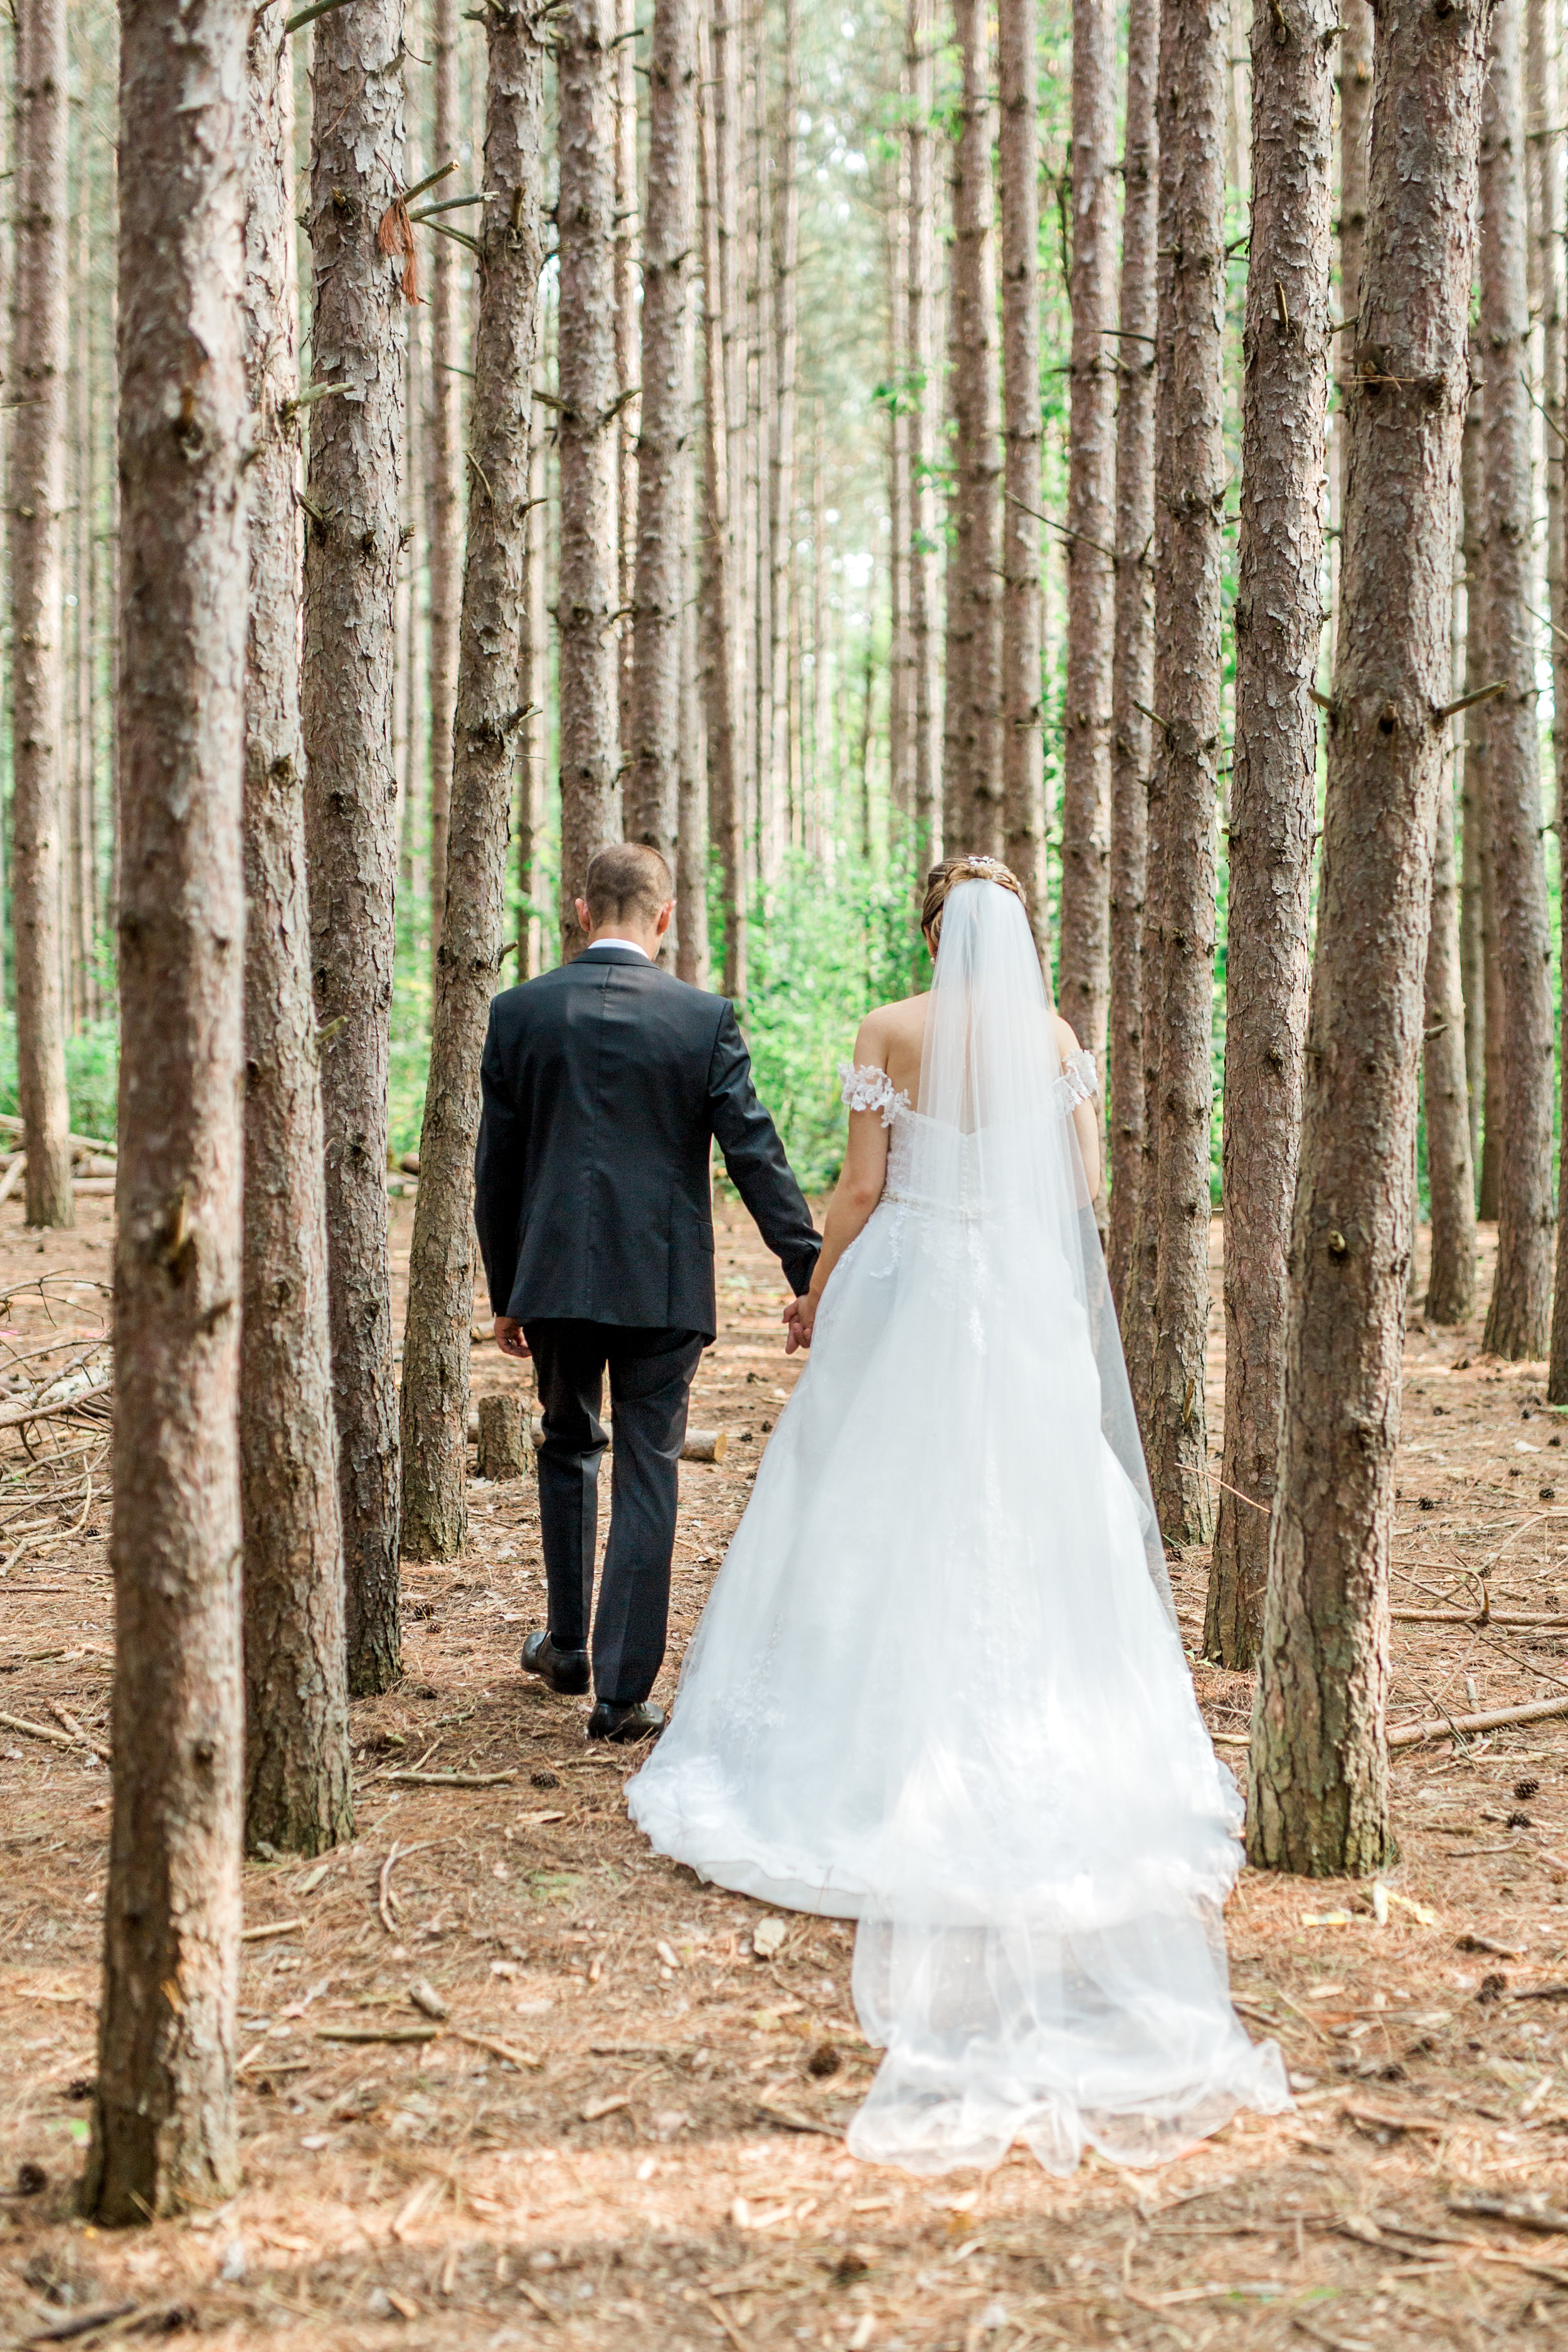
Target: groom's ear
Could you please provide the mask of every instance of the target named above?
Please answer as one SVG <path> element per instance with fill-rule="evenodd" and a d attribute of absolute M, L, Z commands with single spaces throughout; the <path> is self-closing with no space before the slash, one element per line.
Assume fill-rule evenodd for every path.
<path fill-rule="evenodd" d="M 668 930 L 674 913 L 674 900 L 664 903 L 659 910 L 655 924 L 656 935 L 662 938 Z"/>

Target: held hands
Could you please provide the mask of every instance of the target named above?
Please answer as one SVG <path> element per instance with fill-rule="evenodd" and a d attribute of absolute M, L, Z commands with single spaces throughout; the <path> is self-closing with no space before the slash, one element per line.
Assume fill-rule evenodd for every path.
<path fill-rule="evenodd" d="M 810 1346 L 819 1301 L 815 1292 L 809 1291 L 805 1295 L 792 1299 L 784 1310 L 782 1318 L 786 1328 L 786 1357 L 800 1349 L 808 1349 Z"/>
<path fill-rule="evenodd" d="M 526 1360 L 531 1352 L 524 1338 L 521 1322 L 509 1317 L 499 1315 L 494 1318 L 493 1329 L 496 1342 L 502 1354 L 520 1360 Z"/>

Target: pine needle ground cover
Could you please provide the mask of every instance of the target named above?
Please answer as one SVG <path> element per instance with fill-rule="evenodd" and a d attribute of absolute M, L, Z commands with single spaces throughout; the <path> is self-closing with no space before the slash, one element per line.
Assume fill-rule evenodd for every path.
<path fill-rule="evenodd" d="M 1136 2177 L 1095 2161 L 1062 2185 L 1018 2154 L 992 2176 L 925 2183 L 852 2163 L 840 2134 L 876 2063 L 855 2026 L 846 1927 L 764 1911 L 648 1854 L 623 1812 L 624 1760 L 584 1750 L 581 1706 L 521 1679 L 515 1653 L 542 1608 L 533 1482 L 473 1486 L 469 1550 L 454 1566 L 405 1571 L 405 1680 L 354 1711 L 358 1842 L 322 1861 L 248 1864 L 238 2057 L 246 2185 L 222 2210 L 118 2238 L 73 2219 L 93 2053 L 108 1799 L 108 1504 L 15 1512 L 0 1599 L 0 2326 L 8 2343 L 189 2335 L 225 2347 L 619 2347 L 1012 2352 L 1033 2347 L 1405 2348 L 1561 2342 L 1568 2310 L 1568 1720 L 1396 1751 L 1393 1777 L 1401 1861 L 1374 1885 L 1244 1876 L 1226 1921 L 1236 1995 L 1252 2031 L 1279 2039 L 1300 2091 L 1294 2116 L 1241 2119 L 1191 2156 Z M 1394 1593 L 1394 1721 L 1549 1696 L 1568 1683 L 1568 1486 L 1539 1368 L 1480 1360 L 1478 1330 L 1408 1335 Z M 685 1466 L 666 1698 L 796 1367 L 779 1351 L 777 1273 L 742 1212 L 720 1212 L 721 1335 L 694 1394 L 692 1422 L 731 1433 L 724 1463 Z M 49 1278 L 5 1308 L 18 1358 L 79 1305 L 86 1328 L 108 1256 L 110 1203 L 85 1197 L 74 1234 L 26 1234 L 16 1202 L 0 1206 L 0 1287 Z M 1249 1678 L 1194 1666 L 1214 1731 L 1233 1744 L 1248 1719 Z M 1200 1633 L 1206 1559 L 1190 1554 L 1174 1578 L 1188 1640 Z M 479 1394 L 514 1377 L 483 1344 L 474 1368 Z M 1489 1624 L 1402 1613 L 1471 1610 L 1484 1572 Z M 1223 1370 L 1216 1346 L 1208 1365 L 1215 1469 Z M 412 1204 L 393 1205 L 401 1268 Z M 26 1517 L 48 1525 L 18 1556 Z"/>

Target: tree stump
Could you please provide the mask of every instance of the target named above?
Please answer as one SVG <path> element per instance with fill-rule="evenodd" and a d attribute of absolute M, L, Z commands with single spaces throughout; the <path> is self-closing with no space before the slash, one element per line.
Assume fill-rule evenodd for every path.
<path fill-rule="evenodd" d="M 481 1396 L 478 1401 L 479 1432 L 477 1475 L 490 1481 L 502 1481 L 527 1475 L 532 1454 L 522 1397 L 515 1392 L 507 1391 Z"/>

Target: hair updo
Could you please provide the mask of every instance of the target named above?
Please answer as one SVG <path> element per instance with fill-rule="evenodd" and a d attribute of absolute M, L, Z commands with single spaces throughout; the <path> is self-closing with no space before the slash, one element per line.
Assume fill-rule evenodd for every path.
<path fill-rule="evenodd" d="M 931 940 L 933 950 L 939 943 L 943 908 L 949 892 L 959 884 L 970 880 L 992 883 L 1012 893 L 1022 901 L 1024 893 L 1016 877 L 1003 862 L 986 856 L 973 856 L 947 859 L 930 869 L 921 916 L 921 927 Z"/>

